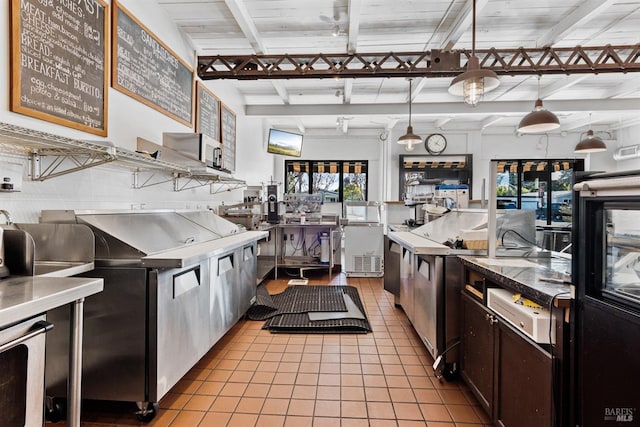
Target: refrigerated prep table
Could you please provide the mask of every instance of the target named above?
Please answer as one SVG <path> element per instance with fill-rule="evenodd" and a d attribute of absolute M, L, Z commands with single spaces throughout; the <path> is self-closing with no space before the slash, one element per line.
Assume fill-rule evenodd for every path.
<path fill-rule="evenodd" d="M 457 346 L 460 340 L 459 321 L 459 301 L 464 279 L 462 265 L 457 254 L 486 254 L 486 250 L 476 250 L 451 247 L 450 242 L 456 239 L 461 230 L 481 228 L 487 224 L 488 214 L 486 210 L 454 210 L 453 211 L 410 231 L 390 231 L 388 235 L 389 255 L 394 254 L 399 260 L 396 297 L 429 352 L 438 363 L 438 367 L 446 378 L 453 377 L 458 373 L 458 351 Z M 385 273 L 385 289 L 389 290 L 394 278 L 387 278 Z"/>
<path fill-rule="evenodd" d="M 256 242 L 268 234 L 261 231 L 240 231 L 238 226 L 208 211 L 42 211 L 43 222 L 88 224 L 95 236 L 95 269 L 82 275 L 104 278 L 104 291 L 86 303 L 84 355 L 83 397 L 87 399 L 137 402 L 139 419 L 148 421 L 155 415 L 158 402 L 211 347 L 229 330 L 248 308 L 255 297 L 256 283 Z M 46 393 L 51 397 L 64 396 L 67 376 L 65 349 L 68 338 L 68 315 L 67 311 L 53 310 L 48 317 L 57 327 L 47 339 Z"/>

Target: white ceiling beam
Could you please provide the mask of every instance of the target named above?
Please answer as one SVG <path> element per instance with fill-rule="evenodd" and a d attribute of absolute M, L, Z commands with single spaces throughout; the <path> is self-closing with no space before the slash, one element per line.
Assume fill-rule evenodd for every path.
<path fill-rule="evenodd" d="M 427 78 L 418 78 L 413 86 L 412 93 L 410 94 L 411 98 L 411 101 L 414 102 L 417 96 L 423 89 L 427 82 Z M 408 96 L 407 98 L 407 103 L 408 101 Z"/>
<path fill-rule="evenodd" d="M 257 54 L 267 54 L 267 50 L 249 13 L 243 1 L 244 0 L 225 0 L 225 3 L 231 12 L 234 18 L 256 53 Z"/>
<path fill-rule="evenodd" d="M 490 116 L 481 122 L 481 129 L 483 130 L 504 119 L 506 117 L 502 116 Z"/>
<path fill-rule="evenodd" d="M 561 121 L 561 130 L 566 131 L 574 130 L 583 127 L 590 128 L 593 123 L 590 117 L 588 115 L 576 120 L 570 121 Z"/>
<path fill-rule="evenodd" d="M 247 116 L 323 116 L 384 115 L 406 115 L 406 104 L 402 103 L 386 104 L 342 104 L 332 105 L 330 109 L 325 105 L 316 104 L 286 105 L 247 105 L 245 109 Z M 492 114 L 510 116 L 531 111 L 531 100 L 518 101 L 484 102 L 472 108 L 462 102 L 430 103 L 412 104 L 412 115 L 431 115 L 454 116 L 463 114 L 471 116 Z M 640 102 L 640 98 L 620 98 L 615 99 L 552 100 L 545 103 L 546 107 L 557 114 L 562 112 L 593 111 L 594 105 L 598 106 L 598 111 L 637 111 Z"/>
<path fill-rule="evenodd" d="M 633 119 L 620 121 L 620 122 L 614 125 L 612 125 L 607 129 L 612 130 L 618 130 L 633 126 L 640 125 L 640 118 L 636 119 Z"/>
<path fill-rule="evenodd" d="M 304 134 L 306 133 L 306 129 L 302 120 L 298 119 L 296 121 L 296 126 L 300 133 Z"/>
<path fill-rule="evenodd" d="M 225 0 L 225 4 L 226 4 L 243 33 L 254 50 L 256 54 L 268 54 L 266 46 L 265 46 L 254 22 L 249 13 L 243 0 Z M 282 100 L 284 104 L 289 104 L 290 102 L 289 96 L 283 84 L 272 79 L 270 82 Z"/>
<path fill-rule="evenodd" d="M 459 40 L 462 35 L 472 26 L 473 18 L 473 0 L 468 0 L 463 9 L 454 22 L 441 44 L 440 49 L 445 51 L 452 50 Z M 489 0 L 478 0 L 476 3 L 476 9 L 477 15 L 487 4 Z"/>
<path fill-rule="evenodd" d="M 290 104 L 290 99 L 288 93 L 281 82 L 276 80 L 270 80 L 270 82 L 284 103 L 285 104 Z"/>
<path fill-rule="evenodd" d="M 536 44 L 537 47 L 546 47 L 551 46 L 559 42 L 577 26 L 583 25 L 595 17 L 600 16 L 602 12 L 619 0 L 583 0 L 576 9 L 562 19 L 548 31 L 537 39 Z"/>
<path fill-rule="evenodd" d="M 541 88 L 539 98 L 541 99 L 545 99 L 551 96 L 556 93 L 569 88 L 582 81 L 590 77 L 589 75 L 569 75 L 552 83 Z"/>
<path fill-rule="evenodd" d="M 343 101 L 346 105 L 351 103 L 351 98 L 353 87 L 353 80 L 351 79 L 345 79 L 344 82 L 343 94 L 344 94 Z"/>
<path fill-rule="evenodd" d="M 446 124 L 452 120 L 453 120 L 453 117 L 446 117 L 444 118 L 438 119 L 436 122 L 435 120 L 434 127 L 437 129 L 441 130 Z"/>
<path fill-rule="evenodd" d="M 613 98 L 626 95 L 640 91 L 640 81 L 636 80 L 631 81 L 626 81 L 618 85 L 614 88 L 608 93 L 606 94 L 605 98 Z"/>
<path fill-rule="evenodd" d="M 350 54 L 356 53 L 359 34 L 359 30 L 361 13 L 361 0 L 349 0 L 348 5 L 348 13 L 349 19 L 348 23 L 349 27 L 348 35 L 347 52 Z"/>

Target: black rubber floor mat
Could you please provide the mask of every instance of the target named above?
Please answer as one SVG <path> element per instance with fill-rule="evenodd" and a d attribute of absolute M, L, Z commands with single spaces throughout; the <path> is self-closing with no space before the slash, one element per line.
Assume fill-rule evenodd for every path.
<path fill-rule="evenodd" d="M 263 286 L 259 286 L 257 302 L 249 309 L 247 314 L 250 319 L 257 320 L 266 320 L 263 329 L 268 329 L 273 333 L 366 333 L 371 331 L 371 327 L 367 319 L 365 311 L 356 288 L 349 286 L 290 286 L 281 294 L 268 295 Z M 364 320 L 351 318 L 310 321 L 308 312 L 346 312 L 347 310 L 343 294 L 347 294 L 365 316 Z"/>

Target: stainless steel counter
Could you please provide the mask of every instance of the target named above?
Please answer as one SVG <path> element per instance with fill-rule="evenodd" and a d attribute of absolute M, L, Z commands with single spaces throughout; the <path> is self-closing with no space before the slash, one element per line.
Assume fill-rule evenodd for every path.
<path fill-rule="evenodd" d="M 557 257 L 543 258 L 494 258 L 467 256 L 460 256 L 464 265 L 478 271 L 498 284 L 517 292 L 537 303 L 547 307 L 554 298 L 561 307 L 567 305 L 571 298 L 570 285 L 571 260 Z"/>
<path fill-rule="evenodd" d="M 400 231 L 398 232 L 389 232 L 388 235 L 389 239 L 408 249 L 415 254 L 419 255 L 423 254 L 436 255 L 447 255 L 452 253 L 452 248 L 436 242 L 419 236 L 410 232 Z"/>
<path fill-rule="evenodd" d="M 0 327 L 34 316 L 67 304 L 71 304 L 71 336 L 69 350 L 69 376 L 67 422 L 68 427 L 80 427 L 81 378 L 82 358 L 83 310 L 84 298 L 102 291 L 103 287 L 103 280 L 95 278 L 65 278 L 22 276 L 0 280 Z"/>
<path fill-rule="evenodd" d="M 143 267 L 154 268 L 181 268 L 207 259 L 230 248 L 238 246 L 265 238 L 269 235 L 267 231 L 247 231 L 241 233 L 228 236 L 223 239 L 213 240 L 181 247 L 156 254 L 149 255 L 141 259 Z"/>
<path fill-rule="evenodd" d="M 102 291 L 103 285 L 102 279 L 84 278 L 69 278 L 26 276 L 12 277 L 0 281 L 0 327 L 28 318 L 93 294 Z"/>

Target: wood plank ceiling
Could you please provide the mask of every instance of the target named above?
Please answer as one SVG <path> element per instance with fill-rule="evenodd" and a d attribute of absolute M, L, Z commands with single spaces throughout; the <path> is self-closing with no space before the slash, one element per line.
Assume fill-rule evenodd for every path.
<path fill-rule="evenodd" d="M 157 0 L 189 40 L 198 56 L 219 55 L 402 52 L 460 49 L 472 49 L 472 0 Z M 614 130 L 640 123 L 640 73 L 544 75 L 539 80 L 534 76 L 502 76 L 500 87 L 487 94 L 478 107 L 472 108 L 447 92 L 451 78 L 416 78 L 412 84 L 413 125 L 418 134 L 435 130 L 480 130 L 501 133 L 513 132 L 522 117 L 531 110 L 539 91 L 546 107 L 560 116 L 561 128 L 557 131 L 584 132 L 590 124 L 596 130 Z M 408 119 L 408 81 L 404 78 L 360 78 L 362 79 L 258 80 L 245 81 L 229 80 L 243 96 L 247 114 L 266 118 L 272 126 L 291 129 L 348 132 L 358 129 L 393 130 L 398 135 L 404 133 Z M 640 0 L 540 0 L 533 2 L 514 0 L 477 0 L 476 49 L 633 45 L 640 43 Z"/>

